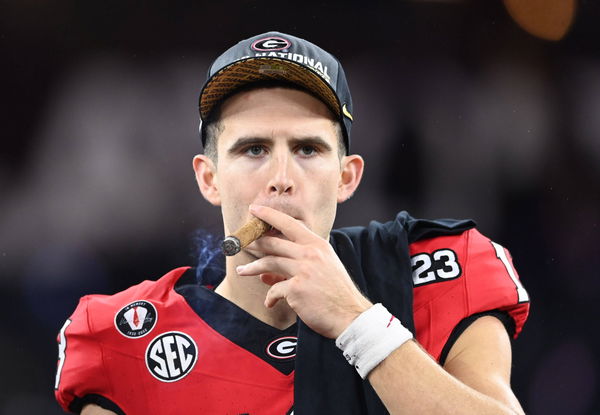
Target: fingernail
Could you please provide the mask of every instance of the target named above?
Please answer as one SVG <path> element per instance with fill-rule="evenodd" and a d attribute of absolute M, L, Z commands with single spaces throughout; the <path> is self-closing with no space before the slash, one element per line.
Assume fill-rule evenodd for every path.
<path fill-rule="evenodd" d="M 255 212 L 259 210 L 260 208 L 260 206 L 258 205 L 252 204 L 249 206 L 249 210 L 252 212 Z"/>
<path fill-rule="evenodd" d="M 242 272 L 244 270 L 245 266 L 244 265 L 240 265 L 236 267 L 236 271 L 238 274 Z"/>

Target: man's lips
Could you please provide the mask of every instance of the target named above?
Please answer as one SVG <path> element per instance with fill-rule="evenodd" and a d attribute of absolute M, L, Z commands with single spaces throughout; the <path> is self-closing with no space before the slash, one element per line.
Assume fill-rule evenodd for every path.
<path fill-rule="evenodd" d="M 275 236 L 283 234 L 278 230 L 274 228 L 269 229 L 264 235 L 265 236 Z"/>

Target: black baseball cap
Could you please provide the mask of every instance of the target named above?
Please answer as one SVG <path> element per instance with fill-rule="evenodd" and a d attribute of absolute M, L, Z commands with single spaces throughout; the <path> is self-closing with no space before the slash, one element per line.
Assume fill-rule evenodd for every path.
<path fill-rule="evenodd" d="M 206 142 L 202 121 L 206 120 L 216 105 L 233 94 L 236 90 L 250 83 L 272 80 L 295 84 L 318 98 L 327 105 L 338 119 L 342 128 L 347 155 L 349 151 L 352 119 L 352 99 L 343 68 L 334 56 L 317 46 L 301 38 L 275 31 L 271 31 L 241 41 L 229 49 L 216 59 L 209 69 L 207 80 L 202 89 L 199 100 L 199 109 L 201 121 L 200 132 L 203 146 Z"/>

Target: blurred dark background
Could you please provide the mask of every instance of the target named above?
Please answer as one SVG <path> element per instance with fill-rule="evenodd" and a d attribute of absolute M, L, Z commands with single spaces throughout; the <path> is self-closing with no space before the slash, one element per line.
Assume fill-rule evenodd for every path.
<path fill-rule="evenodd" d="M 600 414 L 598 307 L 600 296 L 600 8 L 596 0 L 337 1 L 269 2 L 260 1 L 192 2 L 1 0 L 0 5 L 1 89 L 0 120 L 0 309 L 2 372 L 0 379 L 0 414 L 60 414 L 53 397 L 57 331 L 85 293 L 112 293 L 145 279 L 155 279 L 176 266 L 194 264 L 193 234 L 198 228 L 221 234 L 219 211 L 206 203 L 196 190 L 190 159 L 199 151 L 197 97 L 210 62 L 217 54 L 242 38 L 273 29 L 305 37 L 337 55 L 344 65 L 354 97 L 353 151 L 363 154 L 368 165 L 363 184 L 356 196 L 340 208 L 337 226 L 391 219 L 398 210 L 407 209 L 416 217 L 473 217 L 483 233 L 509 248 L 532 301 L 532 313 L 521 337 L 514 344 L 513 386 L 528 414 Z"/>

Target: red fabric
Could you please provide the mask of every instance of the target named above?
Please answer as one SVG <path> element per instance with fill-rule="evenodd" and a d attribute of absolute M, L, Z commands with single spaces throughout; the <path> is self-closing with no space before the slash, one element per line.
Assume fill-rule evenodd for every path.
<path fill-rule="evenodd" d="M 292 407 L 294 372 L 286 376 L 259 358 L 234 344 L 210 328 L 173 289 L 173 284 L 187 268 L 180 268 L 171 272 L 156 282 L 144 282 L 114 296 L 93 295 L 84 297 L 71 318 L 72 322 L 66 329 L 66 356 L 61 373 L 59 388 L 55 392 L 56 398 L 66 411 L 74 398 L 92 394 L 102 395 L 115 403 L 127 414 L 169 415 L 194 414 L 232 414 L 255 413 L 283 415 Z M 158 335 L 172 330 L 182 332 L 192 337 L 198 347 L 198 359 L 190 373 L 181 379 L 173 382 L 163 382 L 155 378 L 147 368 L 145 359 L 147 346 Z M 155 327 L 144 337 L 129 339 L 118 332 L 114 323 L 115 314 L 123 307 L 135 300 L 149 301 L 156 307 L 158 319 Z"/>
<path fill-rule="evenodd" d="M 490 240 L 482 235 L 474 228 L 459 235 L 439 237 L 419 241 L 410 245 L 410 257 L 423 253 L 430 254 L 442 249 L 450 249 L 455 252 L 462 272 L 459 277 L 447 280 L 440 279 L 414 288 L 414 321 L 418 341 L 438 362 L 443 348 L 455 326 L 463 319 L 473 314 L 494 310 L 507 311 L 515 322 L 515 338 L 521 330 L 529 312 L 529 302 L 519 302 L 517 286 L 510 276 L 502 260 L 498 258 L 496 251 Z M 511 266 L 513 261 L 506 255 Z"/>

